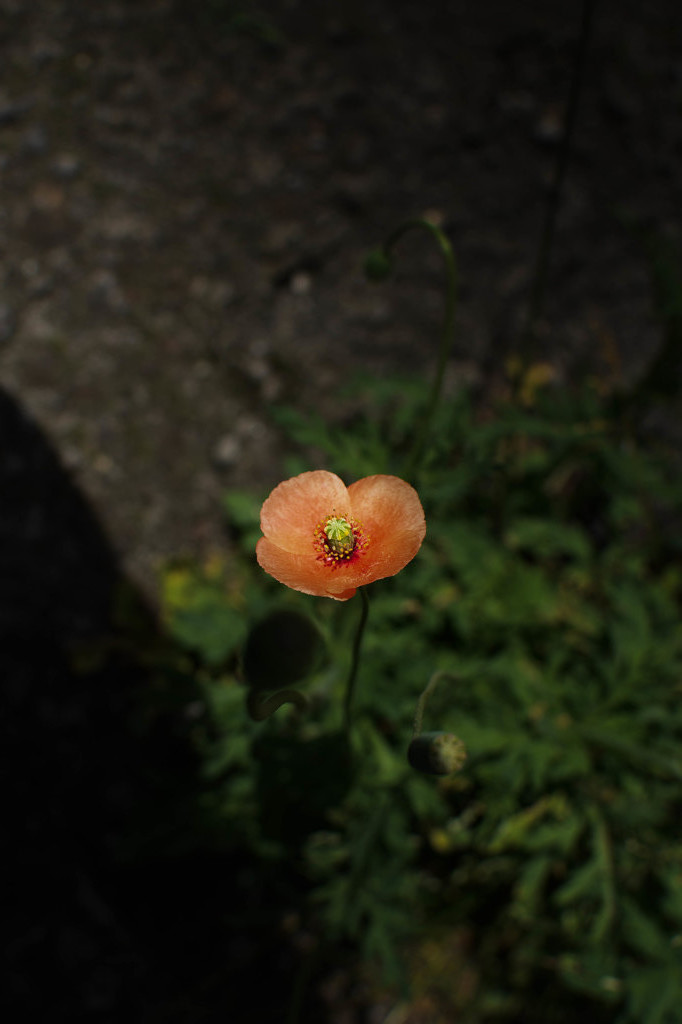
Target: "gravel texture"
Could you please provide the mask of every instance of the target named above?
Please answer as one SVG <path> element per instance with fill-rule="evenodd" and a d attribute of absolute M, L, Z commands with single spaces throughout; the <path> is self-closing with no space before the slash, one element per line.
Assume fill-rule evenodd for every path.
<path fill-rule="evenodd" d="M 452 381 L 496 374 L 515 341 L 525 309 L 547 194 L 560 141 L 580 19 L 580 5 L 433 2 L 425 6 L 379 0 L 317 5 L 267 0 L 255 7 L 211 0 L 0 1 L 0 138 L 0 244 L 4 252 L 0 285 L 0 383 L 36 420 L 102 521 L 126 572 L 151 595 L 158 565 L 172 554 L 199 554 L 224 542 L 219 496 L 227 488 L 248 485 L 265 492 L 282 474 L 281 440 L 268 414 L 275 402 L 344 415 L 336 390 L 355 370 L 420 372 L 431 366 L 442 307 L 442 269 L 427 237 L 401 242 L 395 283 L 371 287 L 360 274 L 364 254 L 406 217 L 427 214 L 447 229 L 458 255 L 462 284 Z M 558 223 L 540 350 L 567 376 L 615 359 L 626 380 L 638 375 L 659 341 L 640 231 L 655 229 L 679 240 L 682 203 L 681 6 L 674 0 L 648 5 L 628 0 L 596 6 L 573 148 Z"/>

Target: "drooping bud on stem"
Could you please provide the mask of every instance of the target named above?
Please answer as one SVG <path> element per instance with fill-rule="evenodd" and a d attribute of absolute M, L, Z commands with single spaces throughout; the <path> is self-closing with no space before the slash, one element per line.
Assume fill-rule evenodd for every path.
<path fill-rule="evenodd" d="M 401 224 L 388 237 L 382 245 L 369 253 L 364 262 L 365 275 L 373 282 L 383 282 L 392 272 L 392 249 L 405 233 L 416 228 L 428 231 L 437 244 L 444 259 L 446 272 L 446 306 L 437 367 L 430 394 L 420 427 L 416 430 L 412 450 L 403 474 L 410 480 L 417 472 L 441 395 L 446 364 L 453 346 L 455 326 L 455 311 L 457 302 L 458 276 L 453 250 L 447 237 L 441 228 L 424 218 L 411 218 Z"/>
<path fill-rule="evenodd" d="M 407 752 L 408 761 L 413 768 L 426 774 L 445 775 L 458 771 L 463 765 L 467 757 L 465 745 L 456 735 L 440 731 L 422 733 L 422 721 L 427 700 L 441 679 L 445 676 L 457 677 L 446 671 L 437 671 L 430 678 L 419 699 L 415 716 L 413 737 Z"/>
<path fill-rule="evenodd" d="M 263 721 L 285 704 L 293 704 L 300 712 L 308 707 L 306 698 L 291 686 L 313 672 L 322 655 L 322 641 L 318 630 L 310 619 L 295 610 L 274 610 L 250 630 L 242 657 L 242 672 L 248 688 L 247 701 L 247 711 L 254 721 Z M 277 691 L 268 695 L 265 691 Z"/>

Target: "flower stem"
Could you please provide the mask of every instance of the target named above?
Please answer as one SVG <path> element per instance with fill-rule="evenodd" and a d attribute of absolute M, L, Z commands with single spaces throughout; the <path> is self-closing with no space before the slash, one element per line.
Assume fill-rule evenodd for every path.
<path fill-rule="evenodd" d="M 360 650 L 369 611 L 369 598 L 365 587 L 359 589 L 362 602 L 361 613 L 353 645 L 351 666 L 347 683 L 344 707 L 344 726 L 346 734 L 350 733 L 352 714 L 352 703 L 359 664 Z"/>
<path fill-rule="evenodd" d="M 413 731 L 413 738 L 417 737 L 421 734 L 423 725 L 423 717 L 428 699 L 442 678 L 448 677 L 456 680 L 457 676 L 453 673 L 446 670 L 438 670 L 433 673 L 419 698 L 415 715 Z"/>
<path fill-rule="evenodd" d="M 417 228 L 427 230 L 437 242 L 444 259 L 446 271 L 446 304 L 437 365 L 426 409 L 405 469 L 405 477 L 409 480 L 414 475 L 428 437 L 434 415 L 440 399 L 446 364 L 451 352 L 455 330 L 455 316 L 458 288 L 458 278 L 457 267 L 453 251 L 447 236 L 436 226 L 424 218 L 414 218 L 403 222 L 383 243 L 382 251 L 386 267 L 390 269 L 390 250 L 407 231 Z"/>
<path fill-rule="evenodd" d="M 601 870 L 602 896 L 602 905 L 601 910 L 595 919 L 592 931 L 592 940 L 598 943 L 603 942 L 613 925 L 616 914 L 616 890 L 612 841 L 606 821 L 600 808 L 595 804 L 589 808 L 588 812 L 593 821 L 594 829 L 594 841 L 596 858 Z"/>
<path fill-rule="evenodd" d="M 557 216 L 563 195 L 565 179 L 570 156 L 583 78 L 585 59 L 591 35 L 592 19 L 597 0 L 583 0 L 579 33 L 565 118 L 563 136 L 558 152 L 548 196 L 534 270 L 532 288 L 520 344 L 521 358 L 527 363 L 532 357 L 538 323 L 542 313 L 546 287 L 546 282 L 553 245 Z"/>

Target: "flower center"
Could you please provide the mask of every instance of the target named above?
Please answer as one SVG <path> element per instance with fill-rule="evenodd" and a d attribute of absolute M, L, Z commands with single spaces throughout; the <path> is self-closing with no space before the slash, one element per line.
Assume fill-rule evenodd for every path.
<path fill-rule="evenodd" d="M 332 552 L 341 558 L 346 557 L 352 552 L 355 546 L 355 539 L 351 525 L 345 518 L 333 516 L 327 520 L 323 528 L 323 531 L 327 538 L 328 545 Z"/>
<path fill-rule="evenodd" d="M 317 558 L 332 568 L 355 560 L 362 552 L 367 545 L 368 538 L 364 536 L 362 526 L 352 519 L 345 516 L 331 513 L 316 526 L 314 533 L 314 545 L 319 553 Z"/>

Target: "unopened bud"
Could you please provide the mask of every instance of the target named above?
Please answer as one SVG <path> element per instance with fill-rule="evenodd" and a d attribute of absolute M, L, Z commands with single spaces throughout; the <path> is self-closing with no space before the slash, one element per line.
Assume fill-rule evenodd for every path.
<path fill-rule="evenodd" d="M 320 659 L 322 648 L 321 636 L 313 622 L 307 617 L 292 609 L 273 611 L 252 628 L 247 638 L 242 663 L 245 680 L 253 691 L 281 689 L 298 682 L 313 671 Z"/>
<path fill-rule="evenodd" d="M 383 248 L 378 248 L 369 253 L 365 260 L 364 267 L 365 274 L 369 280 L 377 283 L 386 280 L 390 275 L 392 271 L 392 264 L 390 258 Z"/>
<path fill-rule="evenodd" d="M 462 741 L 453 734 L 442 732 L 431 732 L 421 734 L 413 739 L 410 744 L 407 753 L 408 761 L 413 768 L 423 773 L 437 775 L 446 775 L 458 771 L 463 765 L 466 759 L 466 749 Z"/>

